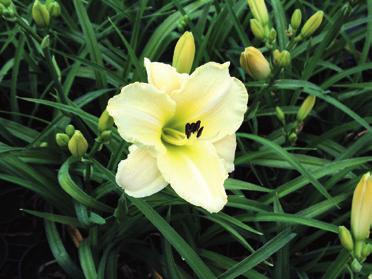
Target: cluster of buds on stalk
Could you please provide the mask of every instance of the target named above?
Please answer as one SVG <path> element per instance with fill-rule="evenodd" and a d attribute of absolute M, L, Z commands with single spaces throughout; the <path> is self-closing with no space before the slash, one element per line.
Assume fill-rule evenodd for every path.
<path fill-rule="evenodd" d="M 35 0 L 35 1 L 32 7 L 32 16 L 35 23 L 38 27 L 43 28 L 48 27 L 50 24 L 51 19 L 60 16 L 61 12 L 61 8 L 59 4 L 59 3 L 54 0 L 47 0 L 44 2 L 39 1 L 41 0 Z"/>
<path fill-rule="evenodd" d="M 316 98 L 315 96 L 307 96 L 302 103 L 297 113 L 295 121 L 291 123 L 287 124 L 286 116 L 282 109 L 278 106 L 275 109 L 275 114 L 280 123 L 282 124 L 285 136 L 287 140 L 291 145 L 295 145 L 298 138 L 298 134 L 302 131 L 304 121 L 309 115 L 315 106 Z"/>
<path fill-rule="evenodd" d="M 272 48 L 276 40 L 277 33 L 275 29 L 271 25 L 267 8 L 264 0 L 248 0 L 248 5 L 253 16 L 253 19 L 250 20 L 250 27 L 253 34 L 257 39 L 264 42 L 268 48 Z"/>
<path fill-rule="evenodd" d="M 0 16 L 1 16 L 8 20 L 12 20 L 16 14 L 16 10 L 15 6 L 12 1 L 13 0 L 0 0 Z"/>
<path fill-rule="evenodd" d="M 339 238 L 342 245 L 350 254 L 353 258 L 351 266 L 355 272 L 359 272 L 362 268 L 362 264 L 372 252 L 372 244 L 368 242 L 372 220 L 372 178 L 369 172 L 364 174 L 354 190 L 351 213 L 351 232 L 344 226 L 339 226 Z"/>
<path fill-rule="evenodd" d="M 296 9 L 293 13 L 291 17 L 291 22 L 288 28 L 287 33 L 288 36 L 291 37 L 296 35 L 298 36 L 294 37 L 294 42 L 298 42 L 305 39 L 309 38 L 320 26 L 323 20 L 324 15 L 324 11 L 318 11 L 315 13 L 309 18 L 307 20 L 302 27 L 299 34 L 297 35 L 297 34 L 300 28 L 302 21 L 302 14 L 300 9 Z"/>
<path fill-rule="evenodd" d="M 112 129 L 114 122 L 112 117 L 108 114 L 107 110 L 104 110 L 101 115 L 98 121 L 98 127 L 99 133 L 100 133 L 98 138 L 96 139 L 102 143 L 107 143 L 110 141 L 112 134 Z"/>
<path fill-rule="evenodd" d="M 69 124 L 65 129 L 65 133 L 57 133 L 55 138 L 58 146 L 64 148 L 68 148 L 68 149 L 72 155 L 76 157 L 81 158 L 85 155 L 88 149 L 88 143 L 84 136 L 80 131 L 75 129 L 74 125 Z"/>

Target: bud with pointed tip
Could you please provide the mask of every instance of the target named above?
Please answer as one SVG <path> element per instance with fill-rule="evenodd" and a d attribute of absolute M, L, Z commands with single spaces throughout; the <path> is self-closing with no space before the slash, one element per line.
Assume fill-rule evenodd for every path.
<path fill-rule="evenodd" d="M 293 13 L 291 19 L 291 26 L 295 32 L 300 26 L 302 21 L 302 14 L 300 9 L 296 9 Z"/>
<path fill-rule="evenodd" d="M 67 146 L 70 139 L 68 135 L 64 133 L 57 133 L 55 138 L 56 140 L 57 145 L 60 147 L 65 147 Z"/>
<path fill-rule="evenodd" d="M 38 27 L 45 27 L 49 26 L 50 20 L 50 15 L 48 10 L 45 4 L 41 3 L 40 0 L 35 0 L 35 1 L 32 8 L 32 15 L 33 19 Z"/>
<path fill-rule="evenodd" d="M 310 36 L 318 29 L 321 24 L 323 19 L 324 13 L 323 11 L 318 11 L 309 18 L 305 23 L 301 30 L 301 34 L 299 35 L 303 38 L 306 38 Z"/>
<path fill-rule="evenodd" d="M 108 110 L 104 110 L 100 117 L 98 121 L 98 129 L 101 133 L 102 132 L 106 130 L 110 130 L 112 127 L 114 123 L 114 121 L 112 117 L 111 117 L 107 111 Z"/>
<path fill-rule="evenodd" d="M 195 45 L 194 38 L 192 34 L 192 33 L 187 31 L 180 37 L 175 47 L 172 65 L 176 68 L 179 73 L 190 73 L 193 63 L 195 55 Z"/>
<path fill-rule="evenodd" d="M 360 181 L 356 187 L 353 195 L 351 215 L 351 227 L 354 238 L 357 241 L 363 241 L 369 237 L 371 224 L 372 224 L 372 178 L 368 172 L 363 175 Z"/>
<path fill-rule="evenodd" d="M 284 126 L 286 122 L 285 115 L 282 109 L 278 106 L 276 106 L 275 110 L 276 116 L 280 122 L 281 122 Z"/>
<path fill-rule="evenodd" d="M 265 38 L 265 31 L 263 27 L 260 22 L 256 19 L 251 19 L 250 22 L 250 27 L 253 34 L 257 39 L 262 40 Z"/>
<path fill-rule="evenodd" d="M 80 158 L 81 157 L 85 154 L 88 148 L 88 143 L 85 138 L 83 134 L 78 130 L 76 130 L 74 134 L 68 143 L 68 148 L 72 155 Z"/>
<path fill-rule="evenodd" d="M 67 125 L 65 129 L 65 133 L 70 137 L 72 137 L 75 132 L 75 128 L 72 124 L 68 124 L 70 125 Z"/>
<path fill-rule="evenodd" d="M 252 13 L 254 18 L 258 20 L 263 26 L 267 25 L 269 22 L 269 18 L 267 8 L 264 0 L 247 0 L 249 7 Z"/>
<path fill-rule="evenodd" d="M 276 48 L 273 52 L 273 61 L 274 65 L 279 65 L 281 56 L 281 52 L 277 49 Z"/>
<path fill-rule="evenodd" d="M 302 122 L 305 120 L 305 119 L 309 114 L 313 108 L 315 104 L 316 98 L 315 96 L 308 96 L 304 101 L 298 111 L 297 116 L 297 121 Z"/>
<path fill-rule="evenodd" d="M 261 51 L 253 47 L 248 47 L 241 53 L 240 60 L 240 64 L 243 69 L 254 79 L 259 80 L 263 80 L 267 78 L 270 74 L 271 72 L 270 66 L 268 62 L 261 52 Z"/>
<path fill-rule="evenodd" d="M 349 230 L 344 226 L 339 226 L 338 228 L 339 234 L 339 238 L 342 245 L 347 251 L 352 252 L 354 247 L 354 244 L 353 239 Z"/>
<path fill-rule="evenodd" d="M 289 142 L 293 145 L 295 144 L 298 138 L 297 134 L 294 132 L 292 132 L 289 136 L 288 138 Z"/>

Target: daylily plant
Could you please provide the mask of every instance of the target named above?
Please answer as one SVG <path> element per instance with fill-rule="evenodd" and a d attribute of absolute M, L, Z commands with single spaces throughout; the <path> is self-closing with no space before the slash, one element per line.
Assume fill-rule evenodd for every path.
<path fill-rule="evenodd" d="M 128 157 L 119 164 L 116 176 L 116 181 L 125 191 L 129 195 L 135 197 L 143 197 L 151 195 L 161 190 L 169 184 L 180 197 L 192 204 L 202 207 L 210 212 L 219 212 L 227 202 L 227 196 L 224 187 L 224 182 L 230 172 L 234 170 L 234 161 L 236 145 L 235 133 L 242 123 L 247 108 L 248 94 L 243 83 L 229 74 L 229 63 L 220 64 L 212 62 L 207 63 L 197 68 L 191 75 L 178 73 L 175 68 L 169 65 L 144 59 L 148 78 L 148 83 L 135 82 L 122 88 L 121 93 L 109 100 L 107 110 L 113 118 L 119 133 L 124 140 L 133 143 L 130 147 Z"/>

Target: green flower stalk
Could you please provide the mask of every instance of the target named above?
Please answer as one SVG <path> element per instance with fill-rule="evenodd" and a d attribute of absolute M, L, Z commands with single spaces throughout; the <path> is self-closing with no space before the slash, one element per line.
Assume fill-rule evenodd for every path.
<path fill-rule="evenodd" d="M 35 0 L 35 1 L 32 8 L 32 15 L 33 19 L 38 27 L 42 27 L 43 28 L 49 26 L 50 20 L 50 15 L 48 10 L 45 4 L 41 3 L 40 0 Z"/>
<path fill-rule="evenodd" d="M 76 157 L 80 157 L 84 156 L 87 151 L 88 147 L 88 143 L 85 138 L 83 134 L 78 130 L 76 130 L 74 134 L 68 143 L 68 148 L 71 154 Z"/>
<path fill-rule="evenodd" d="M 192 33 L 187 31 L 180 37 L 175 47 L 172 64 L 176 69 L 179 73 L 190 73 L 193 63 L 195 55 L 195 45 L 194 38 L 192 34 Z"/>

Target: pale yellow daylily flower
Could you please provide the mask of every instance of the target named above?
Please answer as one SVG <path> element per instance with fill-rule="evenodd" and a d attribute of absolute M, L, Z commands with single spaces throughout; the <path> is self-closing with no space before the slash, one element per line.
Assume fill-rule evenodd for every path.
<path fill-rule="evenodd" d="M 230 76 L 228 71 L 229 63 L 221 64 L 211 62 L 197 68 L 191 75 L 178 73 L 175 68 L 169 65 L 144 59 L 148 77 L 148 83 L 133 83 L 122 88 L 121 93 L 109 100 L 107 110 L 113 118 L 119 133 L 125 140 L 132 143 L 128 157 L 119 164 L 116 179 L 117 183 L 121 186 L 128 195 L 135 197 L 143 197 L 151 195 L 161 190 L 169 184 L 178 195 L 190 203 L 202 207 L 210 212 L 219 212 L 227 202 L 227 198 L 224 187 L 224 182 L 230 172 L 234 170 L 234 157 L 236 146 L 235 133 L 242 123 L 247 108 L 248 96 L 247 90 L 242 82 Z"/>
<path fill-rule="evenodd" d="M 372 222 L 372 178 L 369 173 L 364 174 L 357 186 L 354 192 L 352 203 L 351 220 L 351 227 L 354 238 L 358 241 L 362 241 L 368 238 L 370 233 L 370 229 Z"/>

